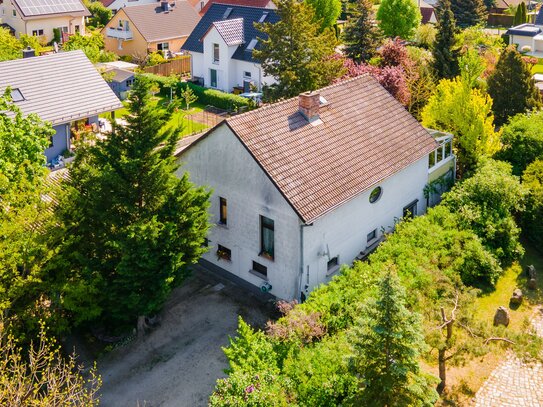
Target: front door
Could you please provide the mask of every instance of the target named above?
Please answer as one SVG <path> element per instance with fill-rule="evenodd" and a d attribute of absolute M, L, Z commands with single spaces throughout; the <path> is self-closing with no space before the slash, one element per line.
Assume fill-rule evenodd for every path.
<path fill-rule="evenodd" d="M 213 69 L 210 69 L 210 87 L 215 88 L 217 88 L 217 70 Z"/>

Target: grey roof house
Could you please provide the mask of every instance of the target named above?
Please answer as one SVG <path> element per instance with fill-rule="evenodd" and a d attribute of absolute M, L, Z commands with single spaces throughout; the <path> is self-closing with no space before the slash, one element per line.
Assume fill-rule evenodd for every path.
<path fill-rule="evenodd" d="M 255 23 L 275 23 L 279 21 L 279 17 L 274 10 L 266 8 L 240 6 L 216 3 L 211 5 L 182 47 L 192 55 L 192 76 L 200 79 L 204 86 L 218 89 L 228 92 L 236 91 L 241 92 L 246 92 L 251 88 L 261 90 L 263 85 L 273 83 L 275 79 L 264 76 L 259 62 L 253 56 L 253 50 L 259 48 L 265 35 L 255 28 Z"/>
<path fill-rule="evenodd" d="M 527 23 L 512 27 L 506 31 L 506 35 L 508 35 L 510 44 L 516 44 L 519 50 L 525 52 L 530 55 L 535 56 L 540 58 L 543 57 L 543 8 L 542 6 L 536 16 L 534 24 Z"/>
<path fill-rule="evenodd" d="M 13 100 L 24 114 L 36 113 L 42 120 L 50 122 L 57 133 L 52 137 L 50 147 L 44 151 L 48 162 L 71 147 L 72 127 L 90 125 L 97 123 L 99 114 L 114 111 L 122 107 L 121 102 L 82 51 L 74 51 L 35 57 L 31 57 L 15 60 L 0 63 L 0 92 L 4 92 L 7 87 L 11 87 Z"/>

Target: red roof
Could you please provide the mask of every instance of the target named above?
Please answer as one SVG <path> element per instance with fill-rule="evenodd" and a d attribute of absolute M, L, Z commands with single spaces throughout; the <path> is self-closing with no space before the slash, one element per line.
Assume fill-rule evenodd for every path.
<path fill-rule="evenodd" d="M 422 16 L 421 22 L 422 24 L 426 24 L 429 23 L 435 11 L 434 12 L 434 8 L 430 7 L 420 7 L 421 16 Z"/>
<path fill-rule="evenodd" d="M 421 159 L 437 147 L 433 137 L 371 76 L 361 76 L 317 91 L 325 100 L 320 109 L 320 124 L 310 124 L 298 111 L 298 97 L 273 104 L 230 118 L 225 121 L 304 221 L 309 223 Z"/>
<path fill-rule="evenodd" d="M 265 8 L 269 4 L 271 0 L 209 0 L 200 12 L 199 11 L 200 15 L 204 15 L 211 6 L 211 5 L 215 3 L 220 4 L 225 4 L 237 6 L 241 6 L 258 7 Z"/>
<path fill-rule="evenodd" d="M 100 0 L 102 4 L 106 7 L 107 7 L 112 4 L 115 0 Z"/>

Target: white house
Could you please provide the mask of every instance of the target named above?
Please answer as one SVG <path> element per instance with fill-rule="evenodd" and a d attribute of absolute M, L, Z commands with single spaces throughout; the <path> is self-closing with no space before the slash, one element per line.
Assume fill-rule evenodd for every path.
<path fill-rule="evenodd" d="M 0 3 L 0 26 L 7 28 L 18 37 L 23 34 L 41 37 L 45 43 L 53 40 L 54 36 L 54 29 L 58 28 L 60 32 L 66 35 L 78 33 L 85 34 L 85 17 L 91 15 L 81 0 L 2 0 Z"/>
<path fill-rule="evenodd" d="M 248 92 L 252 89 L 260 91 L 265 84 L 271 84 L 275 82 L 273 78 L 265 76 L 259 62 L 253 58 L 252 52 L 260 46 L 260 39 L 265 35 L 254 27 L 254 23 L 263 22 L 273 23 L 278 21 L 278 17 L 274 10 L 263 8 L 228 5 L 214 3 L 208 10 L 194 29 L 182 48 L 192 54 L 191 63 L 192 77 L 199 79 L 204 86 L 221 90 L 227 92 L 235 91 L 239 93 Z"/>
<path fill-rule="evenodd" d="M 526 23 L 511 28 L 506 31 L 506 33 L 509 37 L 510 44 L 516 44 L 518 49 L 527 53 L 527 54 L 539 57 L 543 57 L 543 7 L 541 7 L 536 17 L 534 24 Z"/>
<path fill-rule="evenodd" d="M 454 166 L 450 135 L 436 140 L 371 76 L 362 76 L 224 120 L 204 135 L 181 145 L 176 155 L 180 164 L 179 175 L 188 170 L 194 183 L 211 187 L 212 191 L 210 214 L 214 226 L 208 237 L 208 251 L 201 260 L 203 264 L 217 271 L 226 272 L 282 299 L 301 299 L 320 284 L 329 281 L 338 271 L 341 264 L 350 264 L 376 247 L 385 232 L 390 232 L 401 217 L 424 213 L 428 204 L 423 190 L 434 173 L 452 174 Z"/>

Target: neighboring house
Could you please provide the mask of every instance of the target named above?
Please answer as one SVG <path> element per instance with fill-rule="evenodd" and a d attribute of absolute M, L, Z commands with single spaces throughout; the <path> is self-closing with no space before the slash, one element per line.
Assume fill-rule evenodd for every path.
<path fill-rule="evenodd" d="M 212 191 L 210 215 L 215 226 L 208 235 L 208 251 L 201 259 L 202 264 L 219 272 L 226 272 L 282 299 L 301 299 L 320 284 L 327 282 L 338 272 L 341 264 L 348 264 L 368 254 L 383 239 L 383 232 L 390 232 L 402 217 L 423 214 L 428 206 L 424 189 L 438 175 L 453 178 L 455 159 L 452 153 L 452 136 L 439 133 L 437 141 L 371 76 L 361 76 L 227 119 L 190 143 L 182 142 L 176 153 L 180 166 L 178 177 L 188 170 L 192 182 L 209 187 Z"/>
<path fill-rule="evenodd" d="M 104 71 L 108 76 L 107 80 L 108 84 L 113 91 L 119 99 L 123 100 L 127 98 L 127 93 L 131 88 L 134 82 L 135 78 L 135 72 L 123 69 L 115 68 L 111 68 Z"/>
<path fill-rule="evenodd" d="M 264 38 L 264 34 L 255 28 L 253 24 L 263 22 L 274 23 L 278 21 L 279 17 L 273 10 L 255 7 L 235 6 L 223 4 L 212 4 L 191 34 L 182 48 L 191 53 L 191 70 L 193 78 L 199 79 L 204 86 L 221 90 L 227 92 L 237 91 L 238 93 L 247 92 L 252 88 L 260 91 L 265 84 L 271 85 L 275 82 L 274 78 L 265 76 L 259 61 L 253 58 L 252 51 L 261 47 L 259 38 Z"/>
<path fill-rule="evenodd" d="M 163 51 L 165 55 L 172 53 L 179 53 L 182 46 L 200 19 L 199 15 L 186 0 L 178 0 L 172 3 L 164 1 L 159 3 L 121 8 L 102 30 L 105 40 L 105 49 L 122 56 L 134 56 L 143 58 L 150 52 Z"/>
<path fill-rule="evenodd" d="M 60 32 L 68 35 L 78 33 L 85 34 L 85 17 L 91 15 L 81 0 L 3 0 L 0 1 L 1 23 L 10 27 L 17 37 L 24 34 L 42 37 L 45 43 L 53 40 L 54 36 L 53 29 L 58 28 Z"/>
<path fill-rule="evenodd" d="M 121 8 L 135 6 L 149 4 L 154 4 L 156 5 L 159 0 L 100 0 L 103 5 L 111 10 L 115 13 Z"/>
<path fill-rule="evenodd" d="M 200 6 L 199 11 L 202 16 L 208 11 L 212 4 L 225 4 L 237 6 L 244 6 L 273 9 L 276 9 L 276 7 L 272 0 L 210 0 L 206 2 L 201 1 L 199 5 Z"/>
<path fill-rule="evenodd" d="M 424 24 L 435 24 L 437 23 L 437 19 L 435 10 L 433 6 L 422 0 L 417 0 L 417 2 L 421 15 L 421 23 Z"/>
<path fill-rule="evenodd" d="M 530 55 L 541 57 L 543 56 L 543 8 L 542 6 L 536 16 L 534 24 L 526 23 L 508 29 L 505 34 L 509 36 L 509 40 L 510 44 L 516 44 L 519 50 L 526 52 Z"/>
<path fill-rule="evenodd" d="M 82 51 L 74 51 L 26 58 L 4 62 L 0 62 L 0 90 L 1 94 L 9 86 L 12 90 L 12 99 L 24 114 L 35 113 L 43 120 L 51 123 L 56 133 L 51 138 L 51 146 L 44 151 L 48 162 L 71 147 L 72 128 L 98 123 L 98 115 L 105 112 L 111 112 L 123 107 L 121 103 L 95 68 Z"/>

